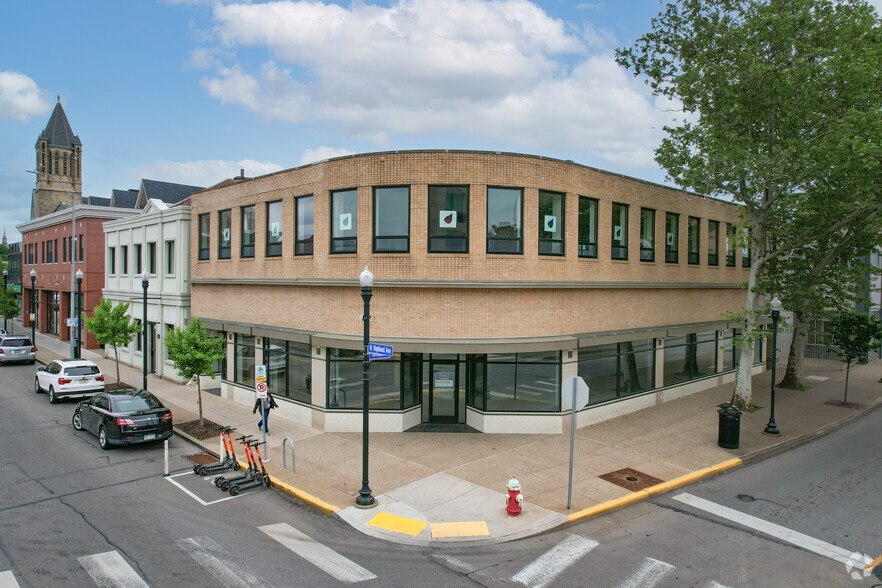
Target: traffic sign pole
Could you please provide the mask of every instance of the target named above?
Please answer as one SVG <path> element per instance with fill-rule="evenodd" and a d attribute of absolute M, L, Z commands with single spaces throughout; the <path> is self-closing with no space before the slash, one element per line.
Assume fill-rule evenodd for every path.
<path fill-rule="evenodd" d="M 570 404 L 571 414 L 571 431 L 570 448 L 569 471 L 568 494 L 567 509 L 571 508 L 574 453 L 574 440 L 576 424 L 576 412 L 585 406 L 589 400 L 589 388 L 582 378 L 574 375 L 567 378 L 561 388 L 561 401 L 563 405 Z"/>

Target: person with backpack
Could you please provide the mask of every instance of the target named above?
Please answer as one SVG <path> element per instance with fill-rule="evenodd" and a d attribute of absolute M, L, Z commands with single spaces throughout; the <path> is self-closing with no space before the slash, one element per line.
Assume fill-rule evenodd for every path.
<path fill-rule="evenodd" d="M 266 397 L 262 399 L 257 397 L 252 413 L 256 413 L 259 407 L 262 409 L 262 419 L 258 422 L 257 426 L 259 430 L 263 428 L 266 434 L 269 434 L 268 427 L 268 416 L 270 410 L 279 407 L 271 393 L 267 391 Z"/>

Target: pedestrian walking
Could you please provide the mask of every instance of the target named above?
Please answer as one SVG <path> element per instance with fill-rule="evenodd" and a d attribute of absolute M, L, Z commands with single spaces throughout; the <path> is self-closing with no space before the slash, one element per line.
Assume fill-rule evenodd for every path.
<path fill-rule="evenodd" d="M 268 418 L 270 410 L 279 407 L 271 393 L 267 392 L 265 399 L 257 398 L 252 412 L 256 413 L 259 407 L 262 411 L 262 418 L 257 425 L 258 429 L 264 428 L 266 434 L 269 434 L 268 427 Z"/>

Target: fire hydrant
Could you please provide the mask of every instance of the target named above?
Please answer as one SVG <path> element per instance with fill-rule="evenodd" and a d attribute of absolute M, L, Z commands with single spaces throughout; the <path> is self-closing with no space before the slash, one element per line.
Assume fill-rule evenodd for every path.
<path fill-rule="evenodd" d="M 510 516 L 516 516 L 520 513 L 522 509 L 520 504 L 523 500 L 523 495 L 521 491 L 521 487 L 519 481 L 513 477 L 508 481 L 507 486 L 508 491 L 506 494 L 506 505 L 505 509 Z"/>

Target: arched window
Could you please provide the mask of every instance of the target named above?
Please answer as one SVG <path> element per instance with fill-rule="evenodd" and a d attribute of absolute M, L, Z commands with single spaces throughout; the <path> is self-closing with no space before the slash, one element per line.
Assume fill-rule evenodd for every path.
<path fill-rule="evenodd" d="M 55 152 L 54 157 L 54 174 L 58 175 L 59 171 L 59 161 L 58 152 Z"/>
<path fill-rule="evenodd" d="M 62 175 L 67 175 L 68 171 L 68 158 L 66 153 L 64 154 L 63 155 L 63 162 Z"/>

